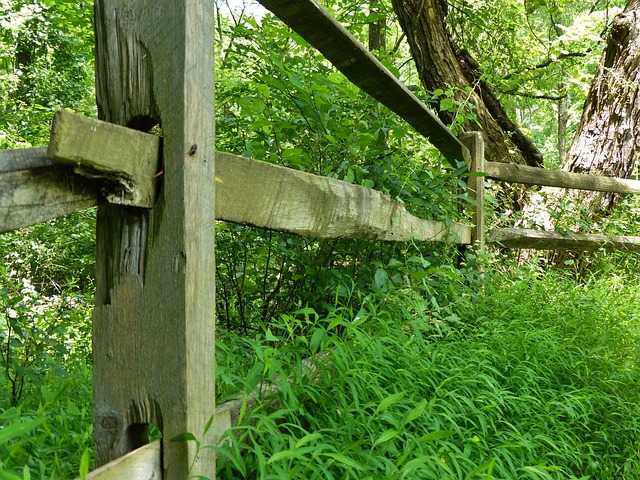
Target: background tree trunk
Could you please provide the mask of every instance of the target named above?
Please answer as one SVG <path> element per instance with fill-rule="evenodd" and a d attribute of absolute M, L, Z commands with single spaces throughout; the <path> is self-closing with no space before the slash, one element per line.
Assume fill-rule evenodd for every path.
<path fill-rule="evenodd" d="M 386 48 L 386 33 L 387 23 L 385 17 L 382 17 L 369 24 L 368 33 L 368 46 L 370 51 L 375 52 L 380 50 Z M 371 14 L 380 14 L 380 0 L 369 0 L 369 9 Z"/>
<path fill-rule="evenodd" d="M 524 164 L 532 166 L 541 166 L 543 158 L 541 153 L 530 140 L 509 117 L 490 87 L 480 77 L 479 67 L 469 53 L 458 49 L 454 44 L 446 28 L 447 5 L 446 0 L 393 0 L 392 3 L 400 24 L 406 36 L 423 85 L 427 91 L 431 92 L 437 89 L 450 90 L 454 93 L 454 101 L 462 104 L 471 103 L 477 120 L 464 120 L 463 128 L 468 131 L 481 130 L 485 138 L 485 154 L 488 161 Z M 456 118 L 456 112 L 437 111 L 443 123 L 452 124 Z"/>
<path fill-rule="evenodd" d="M 561 164 L 565 161 L 567 150 L 567 129 L 569 117 L 568 107 L 567 104 L 568 102 L 566 97 L 561 97 L 557 102 L 557 144 L 558 158 Z M 566 92 L 566 85 L 562 82 L 558 88 L 558 92 Z"/>
<path fill-rule="evenodd" d="M 581 121 L 563 167 L 564 171 L 629 178 L 633 172 L 638 156 L 638 149 L 640 145 L 640 99 L 638 92 L 640 85 L 640 0 L 630 0 L 623 12 L 614 19 L 607 41 L 606 47 L 585 103 Z M 619 195 L 594 192 L 584 192 L 579 195 L 582 202 L 595 215 L 609 214 L 618 202 Z"/>
<path fill-rule="evenodd" d="M 600 63 L 584 105 L 581 121 L 563 166 L 563 171 L 629 178 L 633 173 L 638 157 L 638 149 L 640 145 L 640 99 L 638 93 L 640 83 L 640 0 L 629 0 L 624 11 L 614 19 Z M 551 196 L 552 201 L 581 205 L 583 212 L 589 212 L 589 223 L 595 223 L 612 213 L 620 198 L 620 194 L 584 191 L 572 191 L 560 196 Z M 580 272 L 588 266 L 588 256 L 560 251 L 550 253 L 550 262 L 561 267 L 571 259 Z M 576 231 L 584 230 L 579 224 L 570 227 Z"/>

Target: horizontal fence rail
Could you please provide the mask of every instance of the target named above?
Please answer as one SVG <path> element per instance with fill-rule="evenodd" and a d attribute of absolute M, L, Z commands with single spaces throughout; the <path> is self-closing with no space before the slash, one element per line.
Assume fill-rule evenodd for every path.
<path fill-rule="evenodd" d="M 401 203 L 378 191 L 357 185 L 223 152 L 216 152 L 216 179 L 218 183 L 215 207 L 217 220 L 287 232 L 315 238 L 343 238 L 394 241 L 434 241 L 462 244 L 487 244 L 505 248 L 560 249 L 593 251 L 601 248 L 631 252 L 640 251 L 640 237 L 551 232 L 527 229 L 501 228 L 484 233 L 482 177 L 471 177 L 469 191 L 474 200 L 472 225 L 425 220 L 410 214 Z M 162 146 L 159 137 L 62 111 L 54 117 L 50 147 L 0 151 L 0 233 L 38 223 L 97 205 L 100 198 L 127 205 L 146 207 L 156 197 L 158 184 L 163 178 L 158 161 Z M 510 182 L 622 193 L 640 193 L 640 181 L 554 171 L 538 168 L 482 161 L 482 138 L 477 134 L 466 134 L 463 140 L 473 154 L 471 168 L 484 172 L 486 178 Z M 116 141 L 124 132 L 128 142 Z"/>
<path fill-rule="evenodd" d="M 640 181 L 613 177 L 607 177 L 553 170 L 506 163 L 486 162 L 484 171 L 487 178 L 508 182 L 542 186 L 546 186 L 616 193 L 627 194 L 640 194 Z"/>
<path fill-rule="evenodd" d="M 0 233 L 39 223 L 91 207 L 96 205 L 100 189 L 100 183 L 74 175 L 73 170 L 56 165 L 49 159 L 46 147 L 38 148 L 0 151 Z"/>
<path fill-rule="evenodd" d="M 467 149 L 447 127 L 372 54 L 357 40 L 327 11 L 313 0 L 258 0 L 262 4 L 319 51 L 354 84 L 401 117 L 432 143 L 453 166 L 458 161 L 469 161 L 469 153 Z"/>
<path fill-rule="evenodd" d="M 547 250 L 562 250 L 593 251 L 601 249 L 608 250 L 618 250 L 628 252 L 640 252 L 640 237 L 634 236 L 623 236 L 577 233 L 563 233 L 555 231 L 545 231 L 515 228 L 502 228 L 490 230 L 487 235 L 487 243 L 505 248 Z"/>
<path fill-rule="evenodd" d="M 162 478 L 162 447 L 159 439 L 141 447 L 114 460 L 93 471 L 87 475 L 86 480 L 158 480 Z"/>
<path fill-rule="evenodd" d="M 517 249 L 594 251 L 602 249 L 629 252 L 640 252 L 640 237 L 537 230 L 518 228 L 496 228 L 490 230 L 485 237 L 486 243 L 497 247 Z M 611 177 L 604 177 L 592 175 L 550 170 L 542 168 L 495 162 L 485 162 L 484 167 L 485 178 L 513 183 L 564 188 L 628 194 L 640 194 L 640 181 Z"/>
<path fill-rule="evenodd" d="M 45 148 L 0 151 L 0 232 L 9 231 L 94 206 L 103 195 L 113 202 L 144 207 L 156 196 L 157 183 L 161 180 L 162 172 L 157 172 L 161 146 L 159 137 L 62 111 L 57 113 L 54 119 L 49 150 Z M 216 152 L 216 170 L 217 192 L 214 211 L 218 220 L 288 232 L 316 238 L 344 238 L 395 241 L 438 241 L 466 244 L 471 242 L 471 227 L 463 224 L 424 220 L 410 214 L 401 203 L 378 191 L 331 178 L 318 176 L 268 163 L 222 152 Z M 132 150 L 127 143 L 117 142 L 125 129 L 132 138 L 130 142 L 138 147 Z M 97 177 L 108 183 L 100 183 Z"/>

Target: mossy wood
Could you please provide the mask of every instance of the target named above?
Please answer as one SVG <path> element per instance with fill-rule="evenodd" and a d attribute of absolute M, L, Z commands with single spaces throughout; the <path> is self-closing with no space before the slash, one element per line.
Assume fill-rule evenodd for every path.
<path fill-rule="evenodd" d="M 201 476 L 215 479 L 215 456 L 210 448 L 201 449 L 196 463 L 197 443 L 172 441 L 177 436 L 189 431 L 207 446 L 215 441 L 203 432 L 214 411 L 214 296 L 214 121 L 213 2 L 202 0 L 95 0 L 96 95 L 100 120 L 147 131 L 158 123 L 163 133 L 162 165 L 163 173 L 157 201 L 151 210 L 104 203 L 99 206 L 97 224 L 96 285 L 93 333 L 94 431 L 96 466 L 101 466 L 147 442 L 147 426 L 154 423 L 162 433 L 162 479 L 175 480 Z"/>
<path fill-rule="evenodd" d="M 484 249 L 485 239 L 485 227 L 484 214 L 485 192 L 485 180 L 483 175 L 485 164 L 484 141 L 481 132 L 469 132 L 461 135 L 461 141 L 470 150 L 470 158 L 468 164 L 468 170 L 471 175 L 468 180 L 468 194 L 474 202 L 470 208 L 472 225 L 471 242 L 480 250 Z"/>
<path fill-rule="evenodd" d="M 70 168 L 62 168 L 48 160 L 46 147 L 38 148 L 0 151 L 0 234 L 88 208 L 96 204 L 100 186 L 96 180 L 79 178 Z"/>
<path fill-rule="evenodd" d="M 161 463 L 162 450 L 160 441 L 158 440 L 135 450 L 93 471 L 86 476 L 87 480 L 158 480 L 162 478 Z"/>
<path fill-rule="evenodd" d="M 468 151 L 449 129 L 378 60 L 335 19 L 314 0 L 259 0 L 260 3 L 272 12 L 319 51 L 354 84 L 404 119 L 435 146 L 453 166 L 457 161 L 468 160 Z"/>
<path fill-rule="evenodd" d="M 632 236 L 617 236 L 593 234 L 584 234 L 570 233 L 564 234 L 554 231 L 543 231 L 527 229 L 509 228 L 502 228 L 489 231 L 487 235 L 487 243 L 499 247 L 520 249 L 555 250 L 594 251 L 599 249 L 618 250 L 629 252 L 640 252 L 640 237 Z"/>
<path fill-rule="evenodd" d="M 549 186 L 576 189 L 608 192 L 640 194 L 640 181 L 621 178 L 597 176 L 598 175 L 581 174 L 512 164 L 492 162 L 485 162 L 485 170 L 486 177 L 507 182 L 520 183 L 531 185 Z"/>

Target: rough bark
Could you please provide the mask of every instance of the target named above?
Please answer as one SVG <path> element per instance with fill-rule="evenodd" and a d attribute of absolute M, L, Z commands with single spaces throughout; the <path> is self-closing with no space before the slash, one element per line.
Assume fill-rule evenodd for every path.
<path fill-rule="evenodd" d="M 559 161 L 564 163 L 567 151 L 567 130 L 569 115 L 566 97 L 562 97 L 557 102 L 557 148 Z M 565 91 L 566 85 L 562 83 L 559 86 L 558 91 L 561 92 Z"/>
<path fill-rule="evenodd" d="M 600 63 L 584 106 L 582 118 L 563 167 L 564 171 L 629 178 L 633 172 L 638 155 L 638 149 L 640 145 L 640 99 L 638 95 L 638 89 L 640 85 L 640 0 L 630 0 L 623 12 L 614 19 Z M 611 212 L 618 202 L 619 194 L 610 194 L 585 193 L 580 195 L 583 205 L 597 215 L 605 215 Z"/>
<path fill-rule="evenodd" d="M 524 164 L 539 167 L 542 163 L 542 155 L 529 139 L 509 117 L 489 85 L 481 79 L 478 65 L 468 52 L 458 49 L 452 40 L 446 26 L 447 5 L 445 0 L 392 0 L 400 24 L 406 36 L 423 85 L 428 92 L 438 89 L 452 89 L 456 95 L 455 100 L 462 103 L 471 102 L 477 121 L 465 120 L 464 127 L 467 131 L 482 130 L 485 140 L 485 153 L 488 161 Z M 454 112 L 438 111 L 439 116 L 444 123 L 451 124 L 455 116 Z M 472 92 L 464 91 L 468 87 L 472 87 Z"/>
<path fill-rule="evenodd" d="M 214 185 L 214 108 L 213 9 L 210 0 L 95 0 L 96 97 L 100 119 L 146 131 L 157 123 L 163 132 L 161 189 L 155 206 L 149 210 L 103 204 L 98 207 L 96 239 L 96 286 L 93 322 L 93 366 L 95 465 L 101 466 L 148 442 L 147 427 L 153 423 L 162 433 L 162 479 L 215 478 L 215 458 L 213 450 L 190 443 L 170 440 L 188 431 L 196 435 L 203 446 L 215 444 L 205 427 L 215 407 L 215 344 Z"/>
<path fill-rule="evenodd" d="M 368 35 L 368 48 L 373 52 L 379 51 L 382 49 L 386 48 L 386 31 L 387 25 L 386 18 L 382 17 L 369 24 Z M 370 0 L 369 5 L 370 13 L 380 14 L 380 0 Z"/>
<path fill-rule="evenodd" d="M 629 0 L 623 12 L 614 18 L 605 49 L 585 103 L 581 120 L 563 167 L 565 171 L 623 178 L 629 178 L 635 169 L 640 143 L 640 100 L 638 93 L 640 82 L 640 0 Z M 590 222 L 596 222 L 611 214 L 620 200 L 620 194 L 579 191 L 566 193 L 562 201 L 569 199 L 589 212 Z M 588 264 L 588 257 L 567 252 L 558 252 L 550 254 L 550 261 L 557 266 L 567 265 L 567 260 L 573 260 L 579 271 L 584 271 Z M 582 231 L 582 227 L 576 226 L 571 230 Z M 553 201 L 558 201 L 558 196 L 552 196 Z"/>

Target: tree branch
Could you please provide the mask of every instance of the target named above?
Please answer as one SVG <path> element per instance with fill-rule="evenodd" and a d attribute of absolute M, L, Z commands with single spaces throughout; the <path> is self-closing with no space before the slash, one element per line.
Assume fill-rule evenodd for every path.
<path fill-rule="evenodd" d="M 590 49 L 585 52 L 567 52 L 565 51 L 561 52 L 559 56 L 552 55 L 546 60 L 534 66 L 528 67 L 518 72 L 511 73 L 503 77 L 504 80 L 508 80 L 514 76 L 527 72 L 545 68 L 554 63 L 560 60 L 576 57 L 585 57 L 590 51 Z"/>

